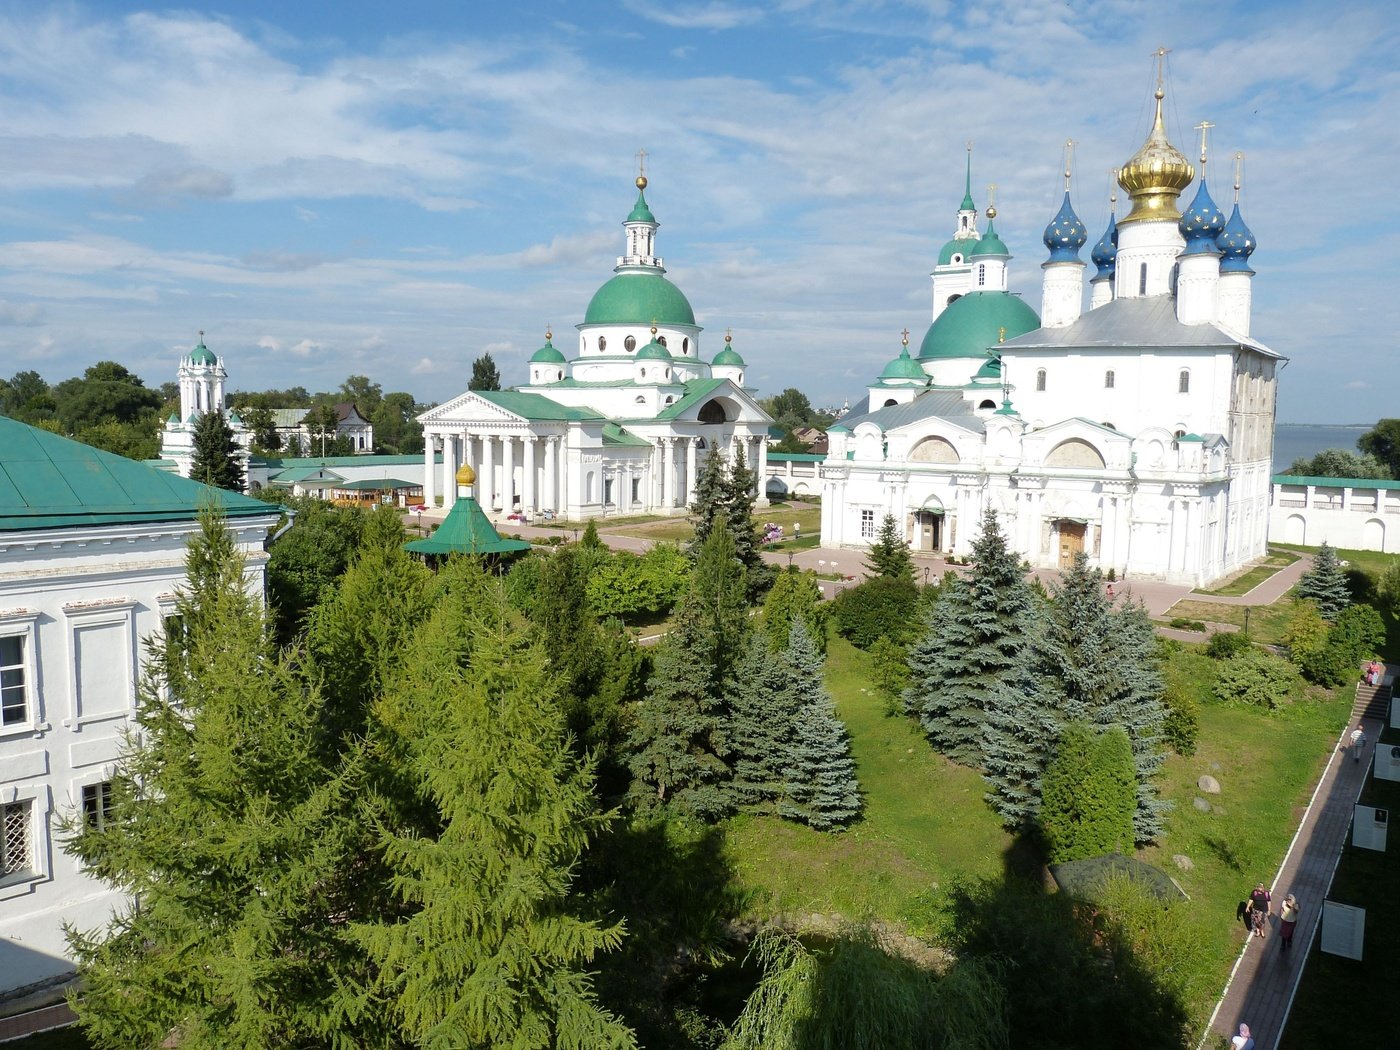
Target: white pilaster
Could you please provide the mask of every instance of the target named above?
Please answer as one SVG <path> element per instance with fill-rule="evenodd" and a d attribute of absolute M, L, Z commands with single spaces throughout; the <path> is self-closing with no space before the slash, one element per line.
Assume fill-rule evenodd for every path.
<path fill-rule="evenodd" d="M 769 502 L 767 495 L 767 478 L 768 466 L 767 455 L 768 445 L 765 437 L 759 437 L 755 439 L 754 467 L 756 479 L 755 485 L 757 506 L 767 506 Z"/>
<path fill-rule="evenodd" d="M 478 480 L 478 497 L 480 506 L 488 515 L 493 512 L 496 494 L 495 467 L 495 438 L 491 435 L 487 434 L 482 436 L 482 468 Z"/>
<path fill-rule="evenodd" d="M 535 501 L 536 487 L 536 437 L 531 433 L 524 440 L 522 490 L 522 512 L 532 516 L 536 509 Z"/>
<path fill-rule="evenodd" d="M 515 446 L 515 438 L 508 434 L 502 437 L 503 450 L 502 455 L 502 474 L 501 489 L 502 499 L 501 514 L 506 516 L 514 512 L 515 492 L 515 480 L 514 476 L 515 464 L 514 450 Z"/>
<path fill-rule="evenodd" d="M 457 495 L 456 474 L 458 469 L 456 436 L 446 432 L 443 436 L 443 464 L 444 492 L 443 507 L 444 511 L 450 510 L 456 501 Z"/>
<path fill-rule="evenodd" d="M 435 454 L 435 435 L 425 430 L 424 437 L 425 450 L 424 455 L 424 494 L 423 501 L 425 505 L 431 508 L 434 504 L 436 487 L 435 483 L 436 479 L 435 474 L 437 467 Z"/>
<path fill-rule="evenodd" d="M 673 459 L 674 441 L 671 437 L 662 437 L 661 441 L 662 451 L 663 506 L 668 510 L 675 506 L 675 467 Z"/>

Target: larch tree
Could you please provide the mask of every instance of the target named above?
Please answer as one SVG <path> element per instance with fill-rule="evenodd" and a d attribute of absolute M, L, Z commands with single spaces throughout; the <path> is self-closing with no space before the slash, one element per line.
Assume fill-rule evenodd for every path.
<path fill-rule="evenodd" d="M 824 685 L 822 659 L 800 619 L 792 625 L 789 645 L 783 656 L 788 671 L 793 725 L 781 812 L 822 831 L 847 825 L 861 813 L 862 803 L 847 732 Z"/>
<path fill-rule="evenodd" d="M 1084 721 L 1069 721 L 1063 729 L 1055 757 L 1045 772 L 1040 821 L 1051 859 L 1057 862 L 1086 859 L 1114 852 L 1129 852 L 1133 846 L 1136 796 L 1132 754 L 1127 735 L 1119 726 L 1100 732 Z"/>
<path fill-rule="evenodd" d="M 981 533 L 973 545 L 973 570 L 967 577 L 947 587 L 928 614 L 923 635 L 909 651 L 910 683 L 905 692 L 906 709 L 917 716 L 936 749 L 965 765 L 981 765 L 984 714 L 1000 683 L 1024 661 L 1032 597 L 1020 559 L 1010 547 L 993 510 L 988 510 L 983 518 Z"/>
<path fill-rule="evenodd" d="M 1324 542 L 1314 556 L 1312 567 L 1301 575 L 1297 588 L 1297 597 L 1314 602 L 1325 620 L 1332 621 L 1351 603 L 1351 596 L 1345 575 L 1334 548 Z"/>
<path fill-rule="evenodd" d="M 220 488 L 241 492 L 244 486 L 244 471 L 237 455 L 239 447 L 232 430 L 220 411 L 210 410 L 199 417 L 193 436 L 193 452 L 189 476 L 194 480 Z"/>
<path fill-rule="evenodd" d="M 801 619 L 818 650 L 825 651 L 828 607 L 824 602 L 819 583 L 814 572 L 790 566 L 785 570 L 778 573 L 764 600 L 760 622 L 770 650 L 776 652 L 782 651 L 789 643 L 792 624 Z"/>

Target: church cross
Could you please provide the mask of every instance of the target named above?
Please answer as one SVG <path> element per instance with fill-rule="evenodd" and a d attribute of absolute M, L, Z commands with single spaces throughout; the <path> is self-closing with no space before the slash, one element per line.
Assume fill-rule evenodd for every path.
<path fill-rule="evenodd" d="M 906 327 L 902 332 L 902 342 L 905 347 L 909 346 L 908 345 L 909 339 L 909 331 Z"/>
<path fill-rule="evenodd" d="M 1207 121 L 1203 121 L 1194 126 L 1194 129 L 1200 132 L 1200 159 L 1203 166 L 1207 163 L 1208 136 L 1209 130 L 1216 126 L 1211 122 Z"/>
<path fill-rule="evenodd" d="M 646 153 L 645 149 L 639 149 L 637 153 L 638 165 L 638 171 L 639 177 L 645 177 L 645 163 Z"/>

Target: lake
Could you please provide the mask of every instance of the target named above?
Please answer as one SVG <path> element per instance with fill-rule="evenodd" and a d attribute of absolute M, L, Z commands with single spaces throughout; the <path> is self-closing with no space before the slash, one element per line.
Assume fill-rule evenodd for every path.
<path fill-rule="evenodd" d="M 1356 440 L 1372 427 L 1363 425 L 1344 426 L 1334 425 L 1294 425 L 1278 424 L 1275 429 L 1273 468 L 1276 473 L 1284 472 L 1296 459 L 1313 456 L 1324 449 L 1337 448 L 1357 454 Z"/>

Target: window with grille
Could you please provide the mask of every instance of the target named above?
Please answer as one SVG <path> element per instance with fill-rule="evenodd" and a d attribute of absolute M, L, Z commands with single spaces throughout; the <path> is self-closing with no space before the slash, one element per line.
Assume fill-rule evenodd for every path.
<path fill-rule="evenodd" d="M 1104 378 L 1104 389 L 1111 389 L 1115 388 L 1116 377 L 1114 370 L 1106 370 Z"/>
<path fill-rule="evenodd" d="M 860 513 L 860 532 L 862 537 L 867 539 L 874 538 L 876 534 L 875 515 L 874 510 L 862 510 Z"/>
<path fill-rule="evenodd" d="M 986 282 L 986 268 L 985 264 L 979 264 L 977 272 L 977 282 L 979 286 L 984 286 Z"/>
<path fill-rule="evenodd" d="M 1179 374 L 1179 380 L 1178 387 L 1179 393 L 1189 393 L 1190 389 L 1190 375 L 1189 370 L 1181 370 Z"/>
<path fill-rule="evenodd" d="M 112 784 L 109 780 L 95 784 L 82 786 L 82 808 L 85 825 L 98 830 L 105 828 L 110 817 L 112 804 Z"/>
<path fill-rule="evenodd" d="M 0 728 L 22 724 L 28 721 L 27 697 L 26 693 L 24 636 L 0 637 Z"/>
<path fill-rule="evenodd" d="M 1045 391 L 1047 388 L 1047 377 L 1045 369 L 1039 369 L 1036 374 L 1036 391 Z"/>
<path fill-rule="evenodd" d="M 0 805 L 0 811 L 3 815 L 3 836 L 0 840 L 0 878 L 33 872 L 30 838 L 30 800 Z"/>

